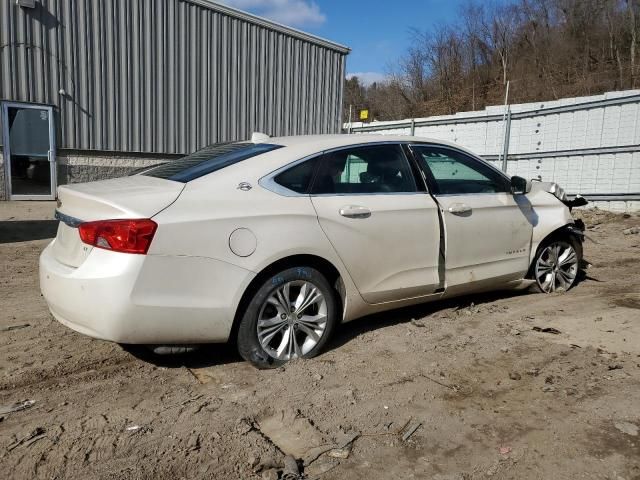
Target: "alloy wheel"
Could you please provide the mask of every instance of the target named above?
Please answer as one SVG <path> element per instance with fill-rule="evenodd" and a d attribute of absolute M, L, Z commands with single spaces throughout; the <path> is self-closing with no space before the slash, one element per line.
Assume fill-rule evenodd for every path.
<path fill-rule="evenodd" d="M 257 333 L 260 344 L 266 353 L 276 359 L 285 361 L 304 356 L 316 346 L 324 334 L 327 324 L 327 301 L 318 287 L 309 281 L 301 280 L 293 280 L 285 283 L 274 290 L 266 299 L 260 309 L 257 324 Z"/>
<path fill-rule="evenodd" d="M 576 278 L 578 270 L 578 256 L 573 246 L 569 243 L 562 241 L 558 241 L 550 244 L 545 247 L 536 260 L 535 271 L 535 278 L 541 290 L 547 293 L 558 291 L 566 291 L 572 286 Z"/>

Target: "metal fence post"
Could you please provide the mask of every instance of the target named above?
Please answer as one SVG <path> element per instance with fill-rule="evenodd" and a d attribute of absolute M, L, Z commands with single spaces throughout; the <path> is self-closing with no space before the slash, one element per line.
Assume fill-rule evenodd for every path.
<path fill-rule="evenodd" d="M 505 129 L 503 145 L 502 160 L 502 168 L 503 172 L 507 173 L 507 160 L 509 148 L 510 136 L 511 112 L 510 107 L 508 107 L 506 119 L 505 124 Z"/>
<path fill-rule="evenodd" d="M 411 136 L 415 136 L 415 119 L 413 118 L 411 119 L 410 134 Z"/>

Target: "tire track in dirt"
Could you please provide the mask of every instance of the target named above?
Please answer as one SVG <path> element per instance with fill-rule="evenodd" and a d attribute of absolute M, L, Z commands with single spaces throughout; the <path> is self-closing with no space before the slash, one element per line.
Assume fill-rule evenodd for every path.
<path fill-rule="evenodd" d="M 37 399 L 33 408 L 8 415 L 0 425 L 0 470 L 14 478 L 115 479 L 236 478 L 256 480 L 262 476 L 252 466 L 256 459 L 283 458 L 252 426 L 252 419 L 286 410 L 308 419 L 329 442 L 359 432 L 347 459 L 328 459 L 331 469 L 321 479 L 454 478 L 633 478 L 640 475 L 638 440 L 614 427 L 622 421 L 638 425 L 637 400 L 640 389 L 640 357 L 628 352 L 628 345 L 640 344 L 635 304 L 627 302 L 638 293 L 637 274 L 639 236 L 623 236 L 621 230 L 640 222 L 639 218 L 595 214 L 601 230 L 589 233 L 600 243 L 585 245 L 586 257 L 595 263 L 581 284 L 565 295 L 496 293 L 465 298 L 368 317 L 340 328 L 328 351 L 316 359 L 291 363 L 280 369 L 257 372 L 216 346 L 172 361 L 136 357 L 118 347 L 73 333 L 51 319 L 37 289 L 37 256 L 45 241 L 0 245 L 0 287 L 12 289 L 7 304 L 0 303 L 0 324 L 31 323 L 31 327 L 4 333 L 0 345 L 0 402 L 7 403 L 23 399 Z M 40 427 L 47 435 L 32 444 L 6 448 Z M 409 421 L 422 423 L 407 441 L 393 433 Z M 558 328 L 558 335 L 532 331 L 533 326 Z"/>

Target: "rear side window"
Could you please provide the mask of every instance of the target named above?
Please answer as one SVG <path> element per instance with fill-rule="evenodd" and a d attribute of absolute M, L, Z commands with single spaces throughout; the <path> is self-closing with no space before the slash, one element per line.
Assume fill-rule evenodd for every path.
<path fill-rule="evenodd" d="M 208 146 L 190 155 L 147 169 L 139 174 L 149 176 L 186 183 L 187 182 L 216 171 L 228 166 L 250 158 L 282 147 L 281 145 L 267 144 L 256 144 L 245 142 L 238 142 L 234 143 L 219 143 Z"/>
<path fill-rule="evenodd" d="M 303 194 L 308 193 L 318 156 L 312 159 L 304 161 L 284 171 L 274 177 L 274 181 L 281 186 L 294 192 Z"/>
<path fill-rule="evenodd" d="M 358 147 L 351 147 L 328 153 L 323 155 L 313 187 L 312 194 L 364 194 L 387 193 L 416 192 L 416 186 L 410 166 L 400 146 L 396 144 L 386 144 Z"/>

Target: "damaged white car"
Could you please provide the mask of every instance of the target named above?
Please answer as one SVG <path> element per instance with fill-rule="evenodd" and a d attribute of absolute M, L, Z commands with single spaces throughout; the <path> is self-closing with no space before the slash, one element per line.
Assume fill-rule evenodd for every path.
<path fill-rule="evenodd" d="M 317 356 L 338 324 L 379 311 L 481 291 L 522 287 L 535 282 L 543 292 L 566 291 L 575 284 L 582 254 L 583 224 L 573 221 L 568 203 L 557 186 L 508 176 L 457 145 L 418 137 L 361 135 L 309 136 L 274 138 L 256 134 L 253 141 L 211 145 L 191 155 L 124 178 L 59 187 L 57 217 L 60 221 L 57 236 L 40 256 L 40 287 L 53 315 L 66 326 L 93 337 L 126 344 L 181 345 L 235 341 L 242 356 L 258 367 L 277 366 L 293 358 Z"/>

